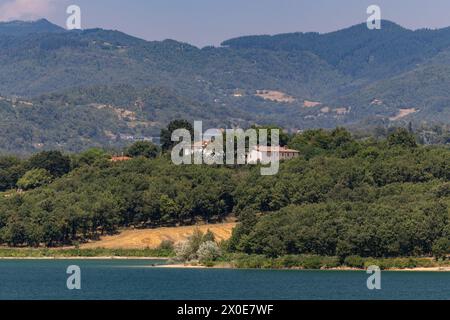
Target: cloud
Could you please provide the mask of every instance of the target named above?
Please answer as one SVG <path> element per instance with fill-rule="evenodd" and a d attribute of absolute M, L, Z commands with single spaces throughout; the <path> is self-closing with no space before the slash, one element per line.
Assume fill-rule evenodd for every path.
<path fill-rule="evenodd" d="M 0 21 L 21 20 L 32 20 L 45 17 L 53 11 L 55 7 L 57 0 L 8 0 L 6 3 L 0 4 Z"/>

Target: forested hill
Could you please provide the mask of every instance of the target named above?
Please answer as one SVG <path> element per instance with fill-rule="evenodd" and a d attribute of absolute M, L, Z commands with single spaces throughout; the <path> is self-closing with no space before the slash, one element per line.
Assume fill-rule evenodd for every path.
<path fill-rule="evenodd" d="M 0 23 L 0 35 L 5 36 L 22 36 L 31 34 L 48 33 L 64 32 L 66 30 L 58 26 L 51 23 L 47 19 L 42 19 L 33 22 L 21 21 L 14 21 L 6 23 Z"/>
<path fill-rule="evenodd" d="M 385 140 L 356 140 L 344 129 L 330 131 L 316 130 L 295 135 L 288 142 L 289 146 L 302 151 L 300 157 L 280 163 L 280 172 L 274 176 L 261 176 L 259 166 L 176 166 L 170 161 L 169 154 L 160 154 L 152 144 L 141 143 L 130 146 L 125 152 L 134 158 L 128 161 L 112 162 L 108 153 L 98 148 L 69 156 L 58 152 L 42 152 L 25 159 L 0 156 L 0 245 L 21 246 L 61 246 L 78 244 L 98 237 L 103 234 L 112 234 L 123 227 L 144 227 L 190 225 L 200 220 L 215 222 L 235 213 L 241 223 L 228 244 L 231 251 L 275 257 L 300 254 L 347 257 L 355 255 L 366 257 L 444 256 L 450 253 L 450 190 L 449 149 L 442 146 L 425 147 L 417 145 L 414 138 L 404 129 L 395 131 Z"/>
<path fill-rule="evenodd" d="M 288 129 L 345 126 L 358 126 L 369 123 L 382 123 L 386 126 L 406 124 L 410 122 L 450 123 L 450 29 L 412 31 L 387 21 L 382 21 L 382 30 L 369 30 L 362 24 L 328 34 L 308 33 L 295 33 L 270 36 L 248 36 L 225 41 L 221 47 L 200 48 L 173 40 L 157 41 L 145 41 L 117 31 L 94 29 L 79 31 L 67 31 L 45 20 L 33 22 L 20 22 L 0 23 L 0 96 L 3 102 L 1 113 L 8 112 L 8 122 L 1 127 L 27 122 L 35 128 L 32 135 L 41 132 L 44 136 L 47 129 L 41 119 L 66 121 L 65 114 L 82 110 L 86 117 L 94 119 L 107 135 L 111 131 L 130 136 L 151 136 L 171 120 L 178 118 L 205 120 L 209 126 L 248 126 L 254 124 L 276 124 Z M 146 101 L 146 111 L 135 118 L 136 122 L 123 131 L 117 123 L 123 121 L 123 113 L 134 112 L 142 100 Z M 13 136 L 8 134 L 2 138 L 10 143 L 15 139 L 38 142 L 16 147 L 21 151 L 33 149 L 33 144 L 47 144 L 18 131 Z M 111 116 L 97 117 L 98 109 L 91 106 L 106 105 L 116 111 Z M 24 112 L 7 101 L 17 98 L 31 107 Z M 105 141 L 92 135 L 83 141 L 85 145 L 103 145 Z M 54 134 L 66 140 L 74 138 L 68 130 L 55 129 Z M 70 126 L 86 133 L 83 124 L 74 119 Z M 63 147 L 79 150 L 78 141 L 72 146 L 62 143 Z M 50 146 L 61 142 L 49 138 L 47 142 Z M 11 149 L 0 142 L 0 149 Z M 91 94 L 103 87 L 98 94 Z"/>
<path fill-rule="evenodd" d="M 240 115 L 240 110 L 209 110 L 208 106 L 177 95 L 166 88 L 153 88 L 137 89 L 128 85 L 118 85 L 116 86 L 97 86 L 70 90 L 66 92 L 44 95 L 32 100 L 17 98 L 13 99 L 0 97 L 0 152 L 20 154 L 27 154 L 44 150 L 55 149 L 69 151 L 78 151 L 93 147 L 114 148 L 123 146 L 138 140 L 153 140 L 157 143 L 160 133 L 160 129 L 173 118 L 181 118 L 185 117 L 190 121 L 197 119 L 202 119 L 212 124 L 217 124 L 218 119 L 230 118 Z"/>
<path fill-rule="evenodd" d="M 411 31 L 389 21 L 382 21 L 382 30 L 368 30 L 366 24 L 361 24 L 339 31 L 325 34 L 313 33 L 299 33 L 283 34 L 272 36 L 251 36 L 238 38 L 225 41 L 222 45 L 237 49 L 265 49 L 273 51 L 284 51 L 295 52 L 308 51 L 316 55 L 344 74 L 359 78 L 363 77 L 372 78 L 388 77 L 415 67 L 415 64 L 423 62 L 432 57 L 442 50 L 447 49 L 450 44 L 450 29 L 434 30 L 425 30 Z"/>

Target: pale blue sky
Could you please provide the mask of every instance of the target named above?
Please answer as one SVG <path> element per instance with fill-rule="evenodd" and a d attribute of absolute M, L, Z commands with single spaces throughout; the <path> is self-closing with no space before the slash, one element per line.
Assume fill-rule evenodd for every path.
<path fill-rule="evenodd" d="M 169 38 L 187 42 L 200 46 L 217 45 L 222 41 L 236 36 L 254 34 L 271 34 L 300 31 L 313 31 L 324 32 L 333 31 L 367 20 L 366 9 L 370 4 L 378 4 L 382 10 L 382 18 L 391 20 L 411 29 L 427 27 L 438 28 L 450 26 L 450 0 L 278 0 L 110 0 L 0 0 L 0 20 L 23 19 L 28 20 L 44 17 L 64 27 L 66 18 L 65 8 L 70 4 L 78 4 L 82 10 L 82 28 L 99 27 L 109 29 L 116 29 L 149 40 L 160 40 Z"/>

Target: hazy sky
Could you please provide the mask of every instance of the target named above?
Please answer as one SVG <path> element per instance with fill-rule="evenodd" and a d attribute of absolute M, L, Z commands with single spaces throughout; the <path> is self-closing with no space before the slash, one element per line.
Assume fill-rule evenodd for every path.
<path fill-rule="evenodd" d="M 82 10 L 82 28 L 100 27 L 107 29 L 116 29 L 149 40 L 160 40 L 169 38 L 187 42 L 200 46 L 217 45 L 222 41 L 236 36 L 254 34 L 271 34 L 300 31 L 304 32 L 308 31 L 329 32 L 367 20 L 366 8 L 373 3 L 379 5 L 382 10 L 382 18 L 391 20 L 409 28 L 438 28 L 450 26 L 450 0 L 286 0 L 118 0 L 0 0 L 0 22 L 14 19 L 31 20 L 44 17 L 64 27 L 67 18 L 66 7 L 71 4 L 78 4 Z"/>

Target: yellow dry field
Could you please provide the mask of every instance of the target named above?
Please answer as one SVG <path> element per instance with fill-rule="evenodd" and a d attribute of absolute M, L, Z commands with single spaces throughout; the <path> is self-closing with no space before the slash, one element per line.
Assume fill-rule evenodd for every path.
<path fill-rule="evenodd" d="M 274 101 L 284 103 L 291 103 L 295 102 L 295 98 L 284 93 L 279 91 L 271 90 L 258 90 L 256 94 L 255 95 L 266 100 Z"/>
<path fill-rule="evenodd" d="M 410 108 L 408 109 L 400 109 L 397 115 L 393 117 L 389 118 L 389 120 L 394 121 L 398 120 L 407 116 L 410 114 L 416 113 L 418 111 L 414 108 Z"/>
<path fill-rule="evenodd" d="M 321 104 L 322 103 L 313 101 L 305 100 L 304 101 L 303 107 L 304 106 L 306 108 L 310 108 L 315 107 L 321 105 Z"/>
<path fill-rule="evenodd" d="M 225 240 L 230 238 L 233 229 L 236 225 L 235 221 L 229 223 L 205 225 L 191 226 L 173 227 L 150 229 L 126 230 L 117 235 L 103 237 L 98 241 L 84 244 L 79 247 L 84 248 L 95 248 L 118 249 L 134 249 L 155 248 L 159 246 L 163 240 L 169 240 L 175 243 L 181 242 L 187 240 L 193 233 L 195 229 L 198 229 L 204 233 L 209 230 L 214 234 L 217 241 Z"/>

